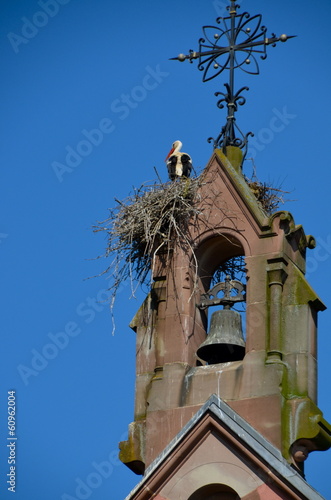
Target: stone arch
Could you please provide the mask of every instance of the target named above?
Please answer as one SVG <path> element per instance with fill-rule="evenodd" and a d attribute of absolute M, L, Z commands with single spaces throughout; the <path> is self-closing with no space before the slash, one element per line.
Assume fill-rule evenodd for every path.
<path fill-rule="evenodd" d="M 224 262 L 233 257 L 244 256 L 250 255 L 250 248 L 246 239 L 236 231 L 229 229 L 222 229 L 218 234 L 213 231 L 209 231 L 203 234 L 195 243 L 196 247 L 195 254 L 198 265 L 198 275 L 202 285 L 204 292 L 208 290 L 212 277 L 217 268 Z"/>
<path fill-rule="evenodd" d="M 211 461 L 197 465 L 191 464 L 186 472 L 174 477 L 164 489 L 161 494 L 170 500 L 196 500 L 205 499 L 204 493 L 208 499 L 207 493 L 210 486 L 230 488 L 230 493 L 234 493 L 238 496 L 230 500 L 238 500 L 248 495 L 257 489 L 261 482 L 254 472 L 242 463 L 233 463 L 227 460 Z M 222 490 L 217 493 L 228 493 Z M 195 498 L 194 494 L 198 495 L 198 491 L 200 495 Z"/>

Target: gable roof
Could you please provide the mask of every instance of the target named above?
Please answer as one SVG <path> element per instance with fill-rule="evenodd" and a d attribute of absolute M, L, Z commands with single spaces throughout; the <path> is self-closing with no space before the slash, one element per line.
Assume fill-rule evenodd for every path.
<path fill-rule="evenodd" d="M 151 495 L 151 492 L 159 491 L 166 483 L 170 473 L 184 461 L 187 456 L 182 452 L 176 455 L 176 451 L 188 440 L 193 436 L 198 426 L 202 424 L 201 433 L 206 433 L 206 425 L 213 425 L 212 422 L 218 422 L 223 429 L 245 448 L 251 451 L 259 464 L 264 464 L 276 479 L 279 488 L 283 485 L 288 490 L 292 491 L 299 498 L 310 500 L 323 500 L 322 496 L 307 483 L 296 470 L 291 467 L 278 450 L 228 405 L 214 394 L 209 399 L 198 411 L 146 470 L 143 478 L 127 497 L 125 500 L 152 498 L 156 499 L 164 497 Z M 199 441 L 200 437 L 196 435 L 195 442 Z"/>

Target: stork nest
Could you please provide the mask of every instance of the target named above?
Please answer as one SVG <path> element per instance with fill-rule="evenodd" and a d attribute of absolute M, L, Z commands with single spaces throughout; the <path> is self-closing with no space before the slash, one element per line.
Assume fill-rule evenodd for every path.
<path fill-rule="evenodd" d="M 199 215 L 198 204 L 198 190 L 202 183 L 201 177 L 188 179 L 182 178 L 175 182 L 163 184 L 162 183 L 144 184 L 131 195 L 122 201 L 116 200 L 117 204 L 114 208 L 109 210 L 109 216 L 105 221 L 99 222 L 94 228 L 95 232 L 105 231 L 107 235 L 107 245 L 105 257 L 114 257 L 108 268 L 103 272 L 111 275 L 112 281 L 110 288 L 112 294 L 111 309 L 114 303 L 116 293 L 121 283 L 130 277 L 132 295 L 138 286 L 147 283 L 155 254 L 161 249 L 168 255 L 178 241 L 183 246 L 190 246 L 190 242 L 187 229 L 189 220 Z"/>
<path fill-rule="evenodd" d="M 199 208 L 201 204 L 200 189 L 203 183 L 202 176 L 195 178 L 180 178 L 176 182 L 144 184 L 122 201 L 115 199 L 117 205 L 109 211 L 109 217 L 92 228 L 95 232 L 106 231 L 107 243 L 105 257 L 112 257 L 110 264 L 101 274 L 106 274 L 110 277 L 111 311 L 113 310 L 117 291 L 122 283 L 130 279 L 132 296 L 140 285 L 150 284 L 150 274 L 156 253 L 161 251 L 167 259 L 172 249 L 178 244 L 185 248 L 190 248 L 194 259 L 195 255 L 187 226 L 204 215 Z M 260 182 L 255 178 L 246 180 L 264 211 L 269 215 L 278 209 L 279 205 L 285 202 L 282 198 L 282 191 Z M 215 274 L 213 281 L 219 281 L 228 273 L 233 280 L 240 273 L 245 273 L 245 266 L 243 257 L 236 257 L 222 264 Z M 223 210 L 226 216 L 226 206 Z"/>

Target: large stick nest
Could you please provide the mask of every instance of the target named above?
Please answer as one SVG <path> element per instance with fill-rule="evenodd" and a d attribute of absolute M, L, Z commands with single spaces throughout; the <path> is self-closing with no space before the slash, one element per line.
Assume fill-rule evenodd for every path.
<path fill-rule="evenodd" d="M 131 290 L 133 295 L 139 285 L 148 284 L 155 254 L 161 250 L 167 259 L 171 251 L 177 244 L 191 249 L 193 257 L 195 256 L 188 228 L 189 224 L 204 216 L 200 210 L 201 202 L 199 194 L 203 176 L 195 178 L 180 178 L 176 182 L 145 184 L 134 190 L 134 193 L 122 201 L 116 200 L 117 205 L 109 211 L 109 217 L 94 227 L 95 232 L 105 231 L 107 235 L 107 246 L 105 256 L 112 257 L 111 263 L 102 274 L 106 273 L 110 276 L 111 306 L 112 310 L 117 292 L 121 284 L 129 278 L 131 285 Z M 254 175 L 253 179 L 245 179 L 252 190 L 265 213 L 269 215 L 275 211 L 283 201 L 281 191 L 258 181 Z M 243 257 L 238 257 L 233 262 L 223 263 L 216 275 L 220 279 L 220 273 L 233 275 L 244 269 Z"/>
<path fill-rule="evenodd" d="M 116 200 L 117 206 L 110 210 L 109 218 L 95 226 L 94 231 L 107 231 L 107 241 L 106 258 L 112 255 L 113 259 L 104 273 L 110 273 L 112 280 L 110 287 L 113 304 L 117 290 L 121 283 L 129 278 L 131 283 L 132 293 L 134 293 L 137 286 L 148 282 L 149 274 L 155 253 L 162 249 L 167 256 L 177 242 L 189 247 L 188 222 L 199 214 L 198 205 L 198 190 L 201 185 L 201 177 L 191 179 L 182 178 L 175 182 L 161 184 L 143 185 L 123 201 Z"/>

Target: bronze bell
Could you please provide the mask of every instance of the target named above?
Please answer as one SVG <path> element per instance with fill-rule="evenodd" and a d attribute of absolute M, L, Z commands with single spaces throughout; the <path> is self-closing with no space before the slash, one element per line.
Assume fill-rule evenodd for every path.
<path fill-rule="evenodd" d="M 223 310 L 219 310 L 213 313 L 211 319 L 210 330 L 206 340 L 201 345 L 197 351 L 198 357 L 210 364 L 224 363 L 225 362 L 243 360 L 245 353 L 245 342 L 243 338 L 241 314 L 230 309 L 228 305 Z"/>

